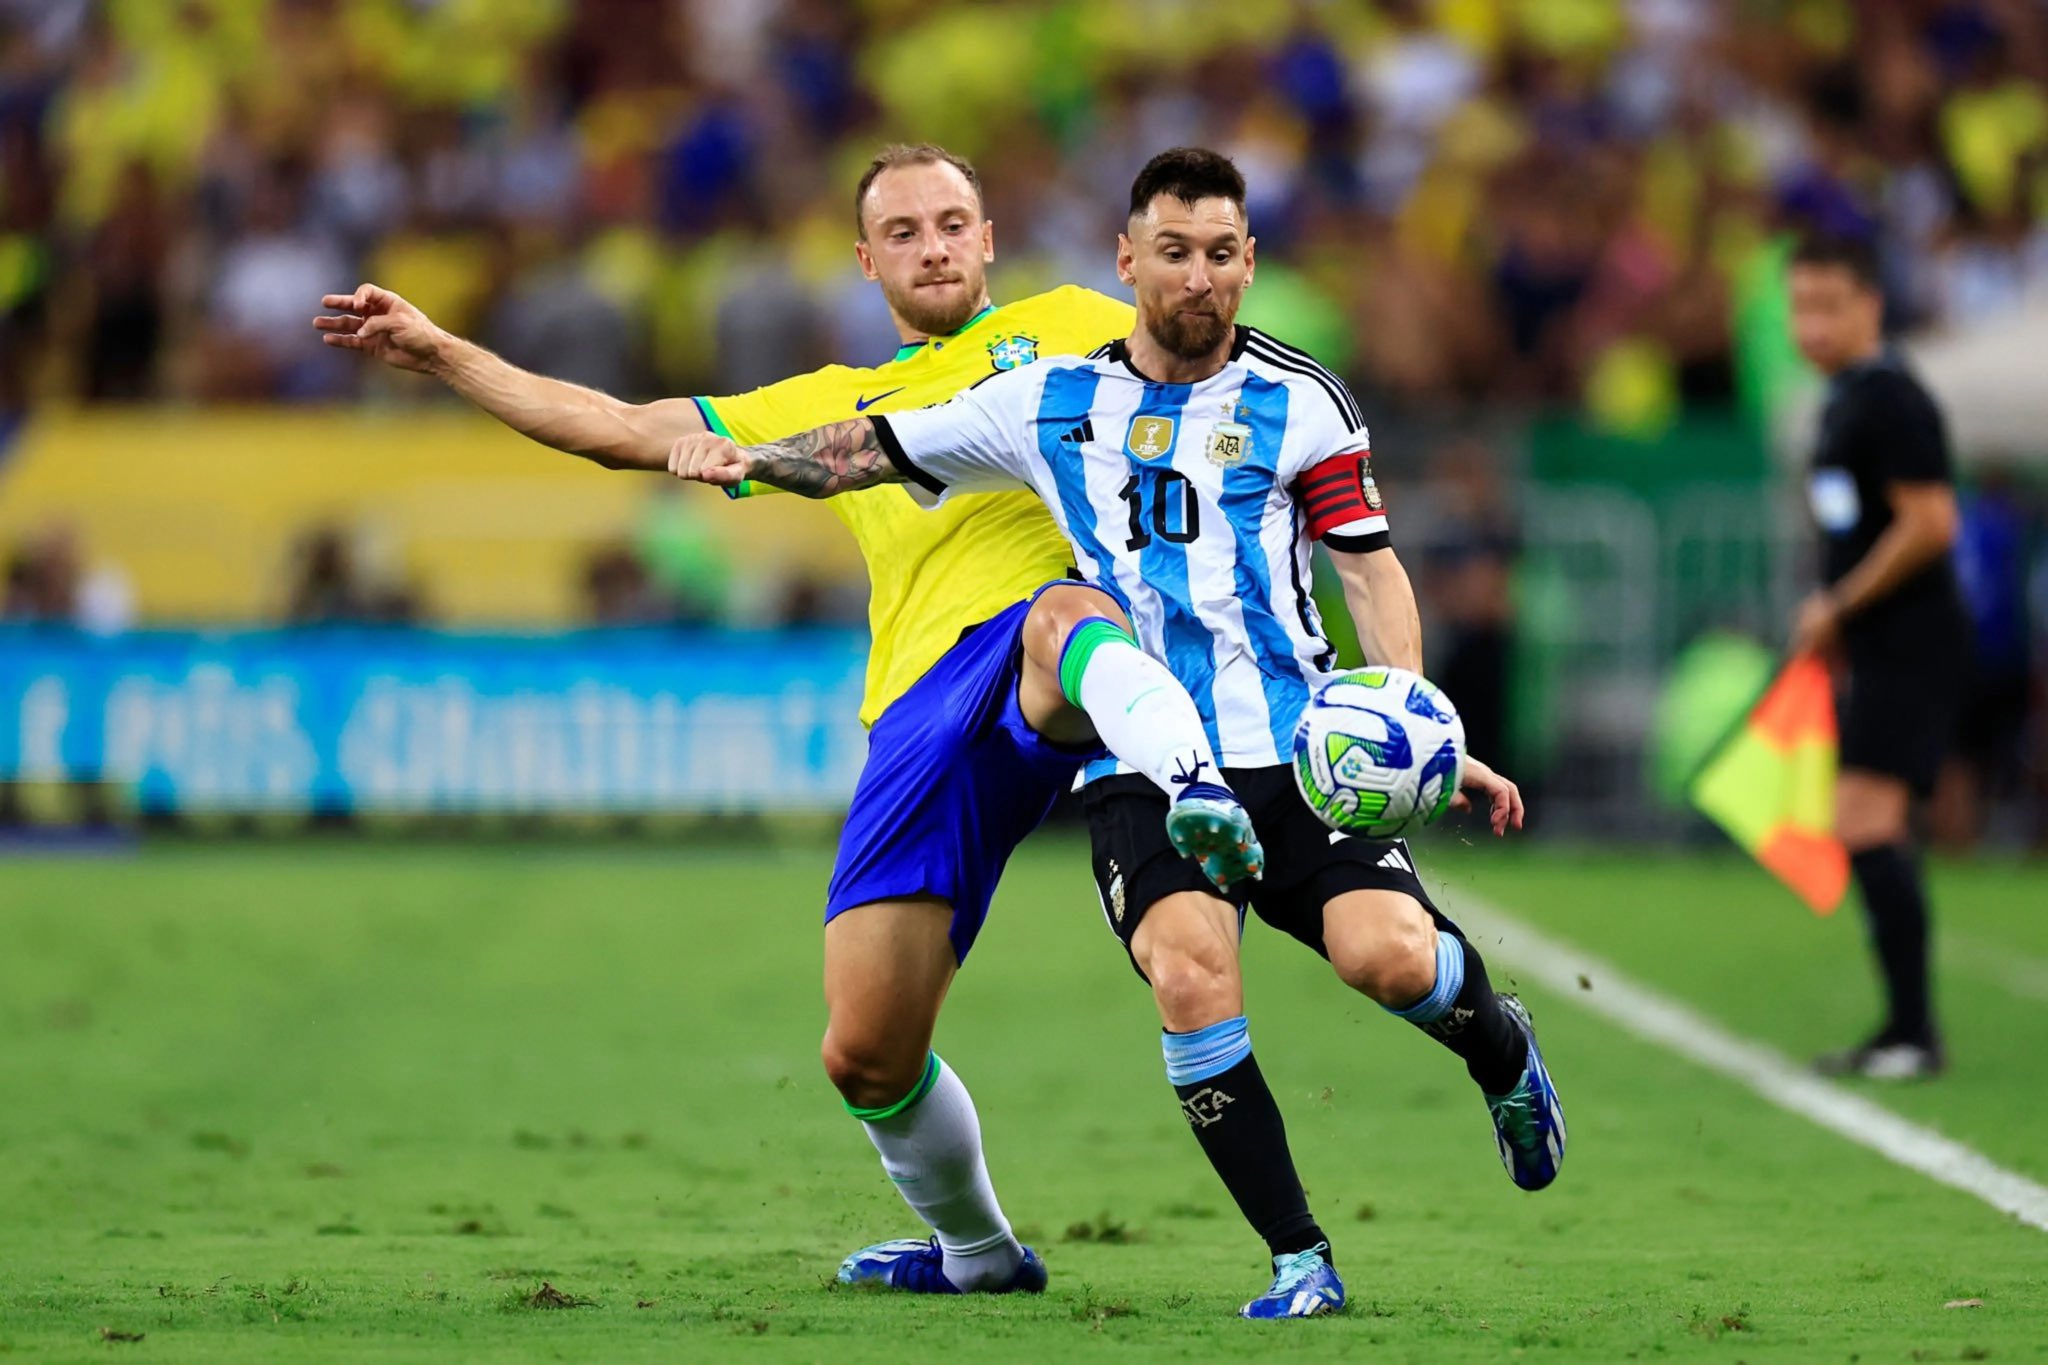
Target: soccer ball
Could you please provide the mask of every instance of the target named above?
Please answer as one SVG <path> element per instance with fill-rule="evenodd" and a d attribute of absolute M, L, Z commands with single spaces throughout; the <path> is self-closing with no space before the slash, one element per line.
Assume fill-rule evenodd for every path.
<path fill-rule="evenodd" d="M 1393 667 L 1372 667 L 1334 675 L 1311 698 L 1295 731 L 1293 764 L 1297 785 L 1307 804 L 1327 826 L 1343 833 L 1381 840 L 1403 837 L 1442 815 L 1459 789 L 1465 754 L 1463 725 L 1451 700 L 1433 684 L 1411 672 Z"/>

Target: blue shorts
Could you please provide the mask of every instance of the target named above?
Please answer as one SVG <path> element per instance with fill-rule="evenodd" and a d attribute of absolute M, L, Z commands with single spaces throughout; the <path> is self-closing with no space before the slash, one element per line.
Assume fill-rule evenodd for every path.
<path fill-rule="evenodd" d="M 1017 696 L 1022 656 L 1021 630 L 1037 593 L 967 631 L 908 691 L 887 708 L 870 731 L 870 748 L 842 834 L 829 891 L 825 921 L 862 904 L 918 896 L 941 898 L 952 907 L 951 941 L 957 959 L 963 962 L 985 920 L 995 888 L 1012 850 L 1039 824 L 1085 760 L 1102 752 L 1097 746 L 1063 748 L 1035 733 L 1022 716 Z"/>

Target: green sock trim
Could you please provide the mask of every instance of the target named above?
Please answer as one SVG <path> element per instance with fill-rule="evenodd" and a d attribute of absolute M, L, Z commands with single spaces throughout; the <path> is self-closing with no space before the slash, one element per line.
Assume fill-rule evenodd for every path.
<path fill-rule="evenodd" d="M 874 1108 L 862 1108 L 846 1103 L 845 1108 L 850 1115 L 863 1122 L 878 1122 L 892 1118 L 912 1108 L 926 1096 L 936 1082 L 940 1067 L 940 1061 L 935 1052 L 930 1052 L 922 1077 L 907 1095 L 892 1104 Z"/>
<path fill-rule="evenodd" d="M 1097 649 L 1114 641 L 1137 647 L 1137 641 L 1129 632 L 1105 618 L 1096 617 L 1084 622 L 1071 633 L 1062 651 L 1059 668 L 1059 681 L 1064 697 L 1076 707 L 1081 707 L 1080 683 L 1090 658 Z"/>

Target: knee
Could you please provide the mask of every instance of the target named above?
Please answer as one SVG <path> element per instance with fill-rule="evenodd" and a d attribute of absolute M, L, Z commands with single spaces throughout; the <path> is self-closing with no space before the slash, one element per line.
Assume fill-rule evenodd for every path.
<path fill-rule="evenodd" d="M 847 1104 L 857 1109 L 873 1109 L 888 1106 L 903 1098 L 920 1079 L 929 1048 L 912 1048 L 869 1034 L 829 1027 L 821 1047 L 821 1056 L 828 1078 Z"/>
<path fill-rule="evenodd" d="M 1045 598 L 1041 597 L 1027 614 L 1022 633 L 1022 641 L 1027 658 L 1055 673 L 1071 625 L 1055 611 L 1047 607 Z"/>
<path fill-rule="evenodd" d="M 1834 823 L 1836 837 L 1849 853 L 1855 854 L 1896 842 L 1906 836 L 1904 821 L 1891 818 L 1884 812 L 1863 810 L 1840 810 Z"/>
<path fill-rule="evenodd" d="M 1896 792 L 1869 784 L 1844 784 L 1838 789 L 1835 819 L 1835 836 L 1852 854 L 1904 839 L 1907 833 L 1906 817 L 1908 802 L 1902 787 Z"/>
<path fill-rule="evenodd" d="M 1172 1032 L 1185 1032 L 1227 1019 L 1241 1012 L 1235 958 L 1223 944 L 1203 942 L 1163 944 L 1154 950 L 1143 964 L 1165 1026 Z"/>
<path fill-rule="evenodd" d="M 1049 588 L 1039 596 L 1026 618 L 1025 631 L 1027 649 L 1056 668 L 1058 659 L 1073 631 L 1091 619 L 1105 619 L 1118 628 L 1129 632 L 1128 619 L 1114 600 L 1098 589 L 1075 585 Z"/>
<path fill-rule="evenodd" d="M 1327 944 L 1333 968 L 1346 984 L 1382 1005 L 1398 1009 L 1412 1004 L 1429 993 L 1435 984 L 1437 965 L 1437 932 L 1428 915 L 1417 905 L 1406 910 L 1382 916 L 1377 922 Z"/>

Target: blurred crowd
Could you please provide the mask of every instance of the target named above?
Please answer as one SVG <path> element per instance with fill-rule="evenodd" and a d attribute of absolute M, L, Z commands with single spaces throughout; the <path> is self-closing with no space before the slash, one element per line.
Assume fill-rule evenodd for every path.
<path fill-rule="evenodd" d="M 1597 428 L 1648 432 L 1689 409 L 1766 410 L 1791 357 L 1777 292 L 1783 229 L 1810 225 L 1877 241 L 1900 327 L 1968 327 L 2048 299 L 2048 4 L 2041 0 L 1291 0 L 1237 6 L 1178 0 L 0 0 L 0 461 L 9 424 L 40 401 L 439 401 L 438 388 L 320 347 L 308 324 L 321 294 L 375 279 L 522 365 L 630 396 L 734 392 L 830 361 L 873 365 L 898 341 L 880 297 L 853 266 L 851 185 L 875 148 L 898 137 L 941 142 L 978 163 L 997 234 L 997 300 L 1072 281 L 1119 293 L 1111 259 L 1132 172 L 1156 149 L 1191 142 L 1228 150 L 1248 173 L 1261 270 L 1244 315 L 1343 371 L 1378 421 L 1460 431 L 1471 416 L 1575 408 Z M 1506 723 L 1517 525 L 1500 445 L 1446 439 L 1409 471 L 1403 512 L 1441 676 L 1482 730 Z M 2048 560 L 2038 491 L 1993 480 L 1969 495 L 1962 560 L 2000 697 L 2024 717 L 2048 619 Z M 688 585 L 726 581 L 690 535 L 593 545 L 580 584 L 594 623 L 698 622 L 734 612 L 732 594 L 693 595 Z M 384 581 L 359 562 L 346 529 L 317 527 L 280 571 L 280 612 L 292 621 L 404 621 L 431 615 L 431 589 Z M 56 529 L 8 549 L 5 617 L 122 623 L 127 589 Z M 749 619 L 858 620 L 844 584 L 795 580 Z M 1993 768 L 2013 751 L 2016 721 L 1973 742 Z"/>
<path fill-rule="evenodd" d="M 895 343 L 877 297 L 852 271 L 849 184 L 877 143 L 904 134 L 941 141 L 977 160 L 987 183 L 1005 294 L 1068 279 L 1114 288 L 1110 257 L 1130 174 L 1152 150 L 1187 141 L 1224 147 L 1247 169 L 1264 263 L 1251 310 L 1385 402 L 1539 400 L 1634 406 L 1724 400 L 1737 389 L 1747 270 L 1775 225 L 1804 220 L 1882 240 L 1902 322 L 1970 321 L 2048 292 L 2048 11 L 2036 0 L 1337 0 L 1226 6 L 1183 0 L 1020 0 L 948 5 L 872 0 L 0 0 L 0 407 L 43 396 L 325 399 L 388 380 L 316 347 L 305 325 L 319 294 L 373 277 L 524 364 L 628 393 L 734 390 L 832 358 L 871 363 Z"/>

